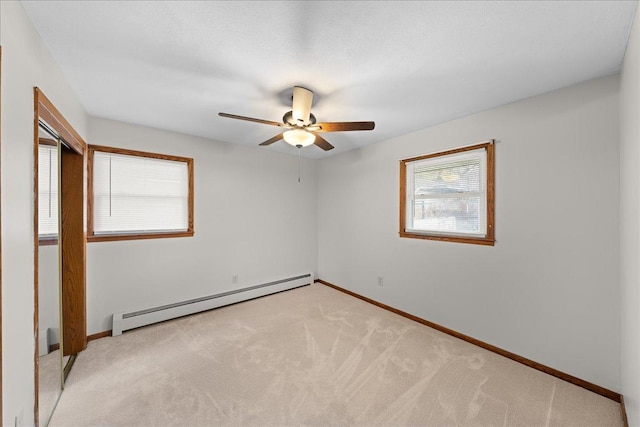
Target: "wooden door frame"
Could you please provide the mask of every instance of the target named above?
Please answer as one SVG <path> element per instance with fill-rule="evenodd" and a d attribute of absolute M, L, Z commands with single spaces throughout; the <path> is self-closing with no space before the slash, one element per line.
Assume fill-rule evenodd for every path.
<path fill-rule="evenodd" d="M 84 171 L 86 144 L 82 138 L 38 87 L 34 87 L 34 121 L 33 125 L 34 137 L 33 141 L 34 159 L 34 333 L 35 341 L 34 364 L 34 381 L 35 389 L 34 418 L 35 424 L 39 426 L 39 324 L 39 302 L 38 298 L 39 268 L 38 201 L 38 159 L 39 137 L 39 120 L 42 119 L 63 139 L 70 150 L 64 150 L 61 155 L 62 171 L 60 178 L 63 184 L 62 205 L 59 214 L 62 219 L 62 236 L 59 249 L 62 254 L 62 309 L 61 314 L 63 321 L 61 333 L 63 351 L 67 354 L 75 354 L 86 348 L 87 341 L 86 334 L 86 231 L 84 225 Z"/>

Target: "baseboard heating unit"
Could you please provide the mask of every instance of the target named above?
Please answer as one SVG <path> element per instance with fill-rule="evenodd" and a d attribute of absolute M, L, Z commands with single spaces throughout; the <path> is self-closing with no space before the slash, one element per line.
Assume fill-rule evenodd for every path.
<path fill-rule="evenodd" d="M 313 274 L 308 273 L 300 275 L 272 281 L 216 294 L 164 305 L 128 313 L 113 313 L 112 336 L 120 335 L 124 331 L 208 310 L 215 308 L 264 296 L 308 285 L 313 283 Z"/>

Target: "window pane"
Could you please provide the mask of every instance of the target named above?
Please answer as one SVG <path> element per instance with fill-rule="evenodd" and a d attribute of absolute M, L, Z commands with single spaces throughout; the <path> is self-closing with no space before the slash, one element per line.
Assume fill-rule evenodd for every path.
<path fill-rule="evenodd" d="M 147 233 L 152 232 L 187 231 L 189 222 L 188 187 L 188 164 L 184 162 L 110 153 L 95 152 L 93 159 L 93 178 L 94 226 L 93 230 L 95 234 L 123 233 Z"/>
<path fill-rule="evenodd" d="M 406 204 L 403 209 L 404 224 L 401 233 L 414 233 L 423 236 L 445 236 L 483 238 L 488 236 L 487 214 L 488 210 L 487 201 L 488 176 L 487 165 L 487 152 L 489 145 L 480 148 L 476 147 L 452 153 L 444 153 L 424 156 L 415 160 L 409 160 L 404 163 L 405 173 Z"/>
<path fill-rule="evenodd" d="M 467 158 L 445 162 L 426 161 L 416 165 L 415 170 L 415 186 L 414 191 L 416 195 L 424 195 L 450 193 L 473 192 L 479 192 L 481 188 L 480 165 L 481 158 L 477 155 L 471 158 Z"/>
<path fill-rule="evenodd" d="M 419 230 L 441 232 L 470 233 L 476 234 L 485 232 L 481 229 L 480 216 L 480 197 L 467 197 L 463 198 L 448 198 L 426 199 L 415 200 L 414 203 L 412 229 Z"/>

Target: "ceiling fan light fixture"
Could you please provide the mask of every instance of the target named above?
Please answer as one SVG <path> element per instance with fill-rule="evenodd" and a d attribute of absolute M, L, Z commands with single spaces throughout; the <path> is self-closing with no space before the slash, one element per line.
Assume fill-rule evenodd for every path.
<path fill-rule="evenodd" d="M 304 130 L 300 129 L 293 129 L 295 130 L 290 130 L 283 133 L 283 137 L 286 142 L 291 145 L 297 147 L 305 147 L 310 145 L 315 142 L 315 135 Z"/>

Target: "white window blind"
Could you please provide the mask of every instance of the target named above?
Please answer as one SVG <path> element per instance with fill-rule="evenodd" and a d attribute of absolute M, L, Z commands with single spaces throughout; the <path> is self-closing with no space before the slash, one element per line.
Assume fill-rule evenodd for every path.
<path fill-rule="evenodd" d="M 137 234 L 187 231 L 189 224 L 189 177 L 188 164 L 185 162 L 95 151 L 93 159 L 93 230 L 95 235 L 116 234 Z"/>
<path fill-rule="evenodd" d="M 57 146 L 43 145 L 39 145 L 38 160 L 38 233 L 40 238 L 50 238 L 57 237 L 58 231 L 58 159 Z"/>
<path fill-rule="evenodd" d="M 429 158 L 407 163 L 406 180 L 406 219 L 407 231 L 421 233 L 482 237 L 486 236 L 487 229 L 486 206 L 487 192 L 486 150 L 482 148 L 465 152 Z"/>

